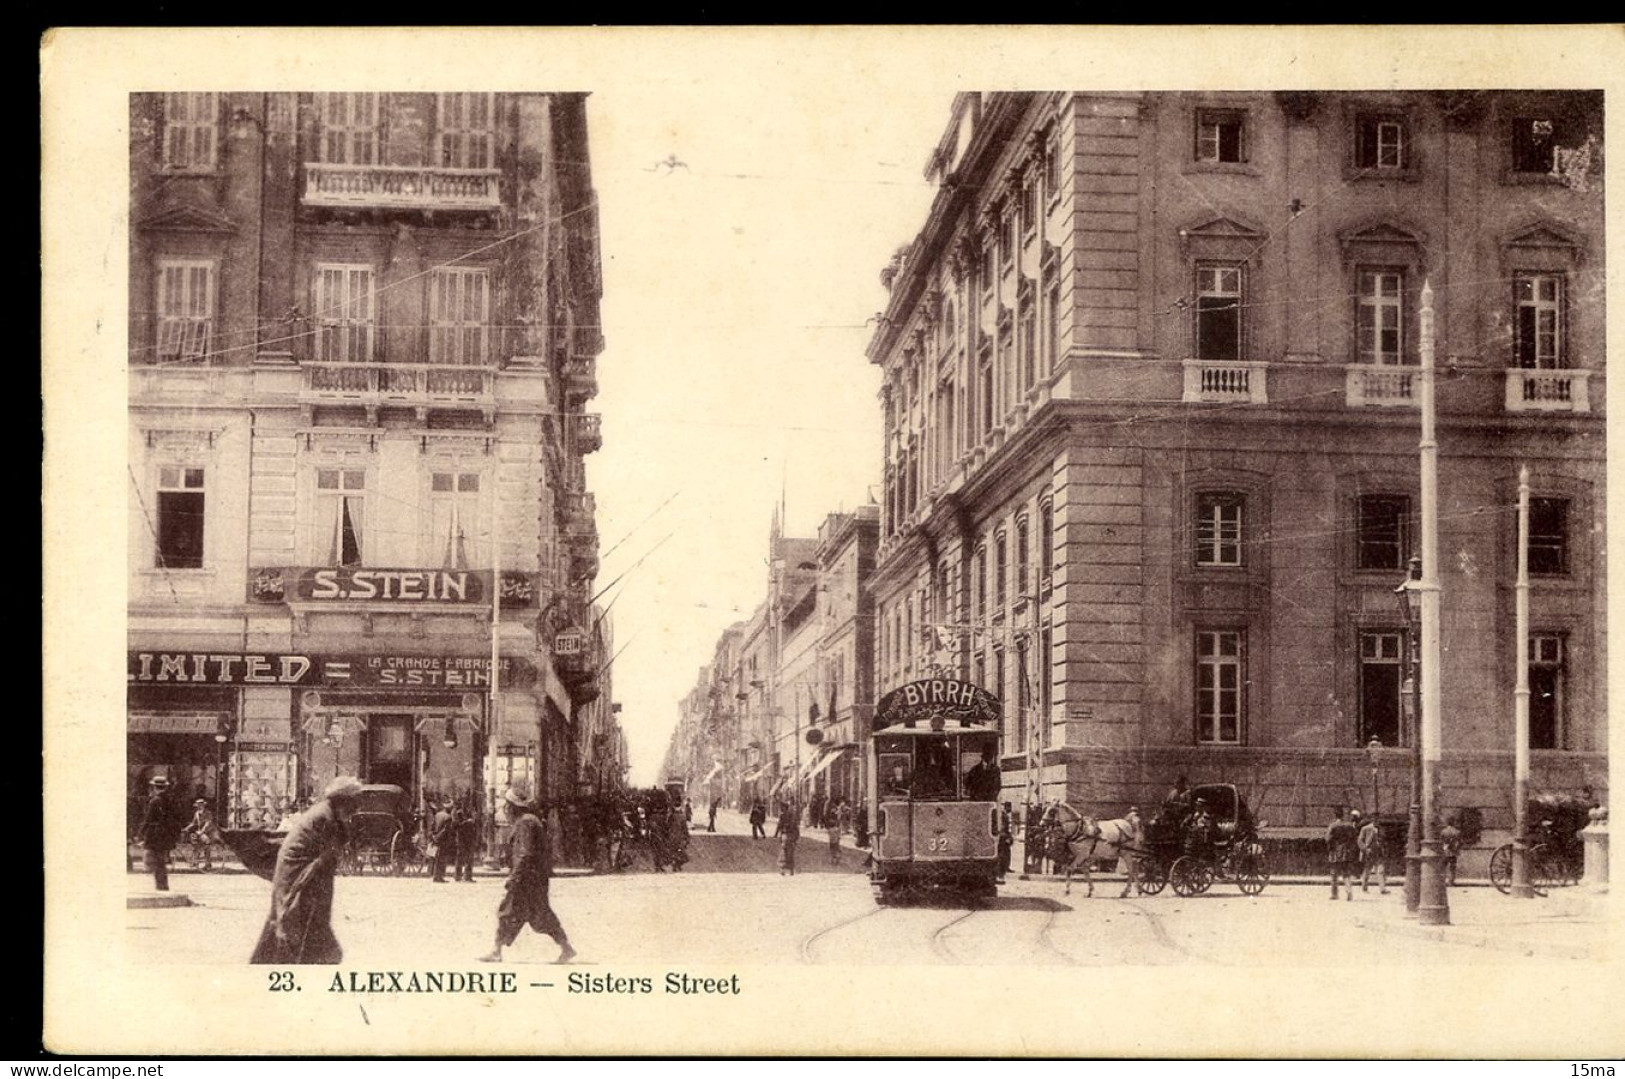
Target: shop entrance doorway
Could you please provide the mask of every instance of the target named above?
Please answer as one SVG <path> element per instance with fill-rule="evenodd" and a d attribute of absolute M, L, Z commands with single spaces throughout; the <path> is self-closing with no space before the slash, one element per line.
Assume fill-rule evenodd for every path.
<path fill-rule="evenodd" d="M 374 714 L 369 715 L 362 748 L 362 780 L 370 784 L 392 784 L 409 791 L 415 791 L 414 761 L 412 749 L 415 739 L 415 729 L 412 715 Z"/>

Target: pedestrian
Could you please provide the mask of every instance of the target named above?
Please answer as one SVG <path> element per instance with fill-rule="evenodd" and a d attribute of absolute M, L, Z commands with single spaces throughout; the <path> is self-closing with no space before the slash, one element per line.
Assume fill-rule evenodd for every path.
<path fill-rule="evenodd" d="M 720 804 L 720 798 L 713 796 L 709 805 L 707 831 L 710 833 L 716 833 L 716 819 Z"/>
<path fill-rule="evenodd" d="M 467 803 L 455 807 L 453 815 L 453 825 L 455 848 L 454 877 L 456 881 L 472 883 L 474 859 L 479 845 L 480 821 L 477 809 L 471 798 Z"/>
<path fill-rule="evenodd" d="M 860 849 L 867 849 L 870 845 L 870 836 L 867 806 L 857 808 L 853 816 L 854 845 Z"/>
<path fill-rule="evenodd" d="M 1355 824 L 1349 819 L 1347 807 L 1340 807 L 1335 818 L 1327 828 L 1326 841 L 1331 879 L 1330 899 L 1338 899 L 1339 882 L 1347 884 L 1345 899 L 1352 900 L 1352 883 L 1358 856 L 1358 834 Z"/>
<path fill-rule="evenodd" d="M 194 861 L 200 861 L 202 871 L 212 871 L 212 844 L 218 833 L 213 814 L 206 798 L 199 798 L 194 801 L 194 815 L 182 832 L 192 845 L 194 852 Z"/>
<path fill-rule="evenodd" d="M 752 839 L 766 838 L 765 828 L 766 808 L 760 799 L 756 799 L 753 803 L 749 813 L 749 820 L 752 830 Z"/>
<path fill-rule="evenodd" d="M 448 800 L 432 804 L 430 831 L 430 846 L 432 881 L 438 883 L 447 883 L 444 873 L 447 862 L 453 855 L 452 847 L 455 841 L 455 825 Z"/>
<path fill-rule="evenodd" d="M 999 816 L 999 827 L 997 841 L 998 863 L 998 882 L 1002 883 L 1009 872 L 1013 848 L 1013 819 L 1012 804 L 1007 801 L 1002 804 Z"/>
<path fill-rule="evenodd" d="M 837 819 L 837 825 L 842 832 L 850 831 L 853 823 L 853 813 L 851 805 L 843 797 L 838 804 Z"/>
<path fill-rule="evenodd" d="M 1127 831 L 1118 847 L 1119 857 L 1125 877 L 1123 891 L 1118 898 L 1128 898 L 1140 881 L 1140 864 L 1141 852 L 1144 848 L 1144 829 L 1141 817 L 1136 806 L 1130 806 L 1123 819 L 1127 827 Z"/>
<path fill-rule="evenodd" d="M 1358 833 L 1357 842 L 1361 865 L 1361 892 L 1368 892 L 1370 875 L 1375 871 L 1379 882 L 1379 894 L 1386 895 L 1388 891 L 1386 880 L 1385 845 L 1375 814 L 1365 820 Z"/>
<path fill-rule="evenodd" d="M 348 838 L 347 826 L 363 784 L 357 778 L 343 775 L 328 783 L 321 799 L 295 819 L 277 854 L 272 880 L 271 908 L 250 962 L 256 964 L 336 964 L 342 960 L 342 950 L 331 928 L 335 873 Z"/>
<path fill-rule="evenodd" d="M 840 807 L 845 803 L 841 803 L 835 808 L 827 810 L 824 821 L 828 842 L 828 854 L 830 864 L 839 864 L 841 831 L 840 820 Z"/>
<path fill-rule="evenodd" d="M 494 949 L 479 959 L 486 962 L 501 962 L 504 948 L 516 940 L 522 927 L 528 923 L 535 932 L 550 936 L 561 948 L 557 963 L 566 963 L 577 954 L 550 904 L 549 889 L 552 866 L 551 838 L 524 790 L 515 788 L 505 792 L 503 806 L 511 823 L 507 839 L 510 870 L 503 899 L 499 907 Z"/>
<path fill-rule="evenodd" d="M 792 803 L 782 802 L 775 835 L 781 842 L 779 865 L 780 875 L 795 875 L 796 848 L 799 841 L 799 808 Z"/>
<path fill-rule="evenodd" d="M 144 852 L 145 866 L 153 874 L 156 891 L 169 891 L 168 874 L 168 859 L 179 837 L 181 826 L 169 795 L 170 780 L 164 775 L 153 776 L 149 783 L 149 794 L 138 833 Z"/>
<path fill-rule="evenodd" d="M 689 833 L 689 822 L 686 814 L 673 813 L 670 818 L 668 842 L 668 855 L 673 872 L 679 872 L 688 859 Z"/>
<path fill-rule="evenodd" d="M 1461 833 L 1454 816 L 1450 816 L 1440 830 L 1439 839 L 1441 850 L 1441 871 L 1447 888 L 1456 884 L 1457 860 L 1461 842 Z"/>

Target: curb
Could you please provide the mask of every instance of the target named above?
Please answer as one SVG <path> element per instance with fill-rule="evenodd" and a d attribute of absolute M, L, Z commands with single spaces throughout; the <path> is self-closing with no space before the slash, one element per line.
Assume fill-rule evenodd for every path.
<path fill-rule="evenodd" d="M 189 907 L 193 905 L 189 896 L 184 893 L 151 893 L 151 894 L 127 895 L 127 909 L 151 909 Z"/>
<path fill-rule="evenodd" d="M 1432 926 L 1356 917 L 1352 924 L 1364 929 L 1419 939 L 1516 953 L 1529 957 L 1540 955 L 1563 959 L 1601 961 L 1605 956 L 1597 954 L 1598 950 L 1581 945 L 1552 942 L 1533 942 L 1473 929 L 1453 926 Z"/>

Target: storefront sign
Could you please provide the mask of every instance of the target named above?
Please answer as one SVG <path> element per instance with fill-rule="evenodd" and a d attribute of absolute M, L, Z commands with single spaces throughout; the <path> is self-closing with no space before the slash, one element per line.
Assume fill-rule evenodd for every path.
<path fill-rule="evenodd" d="M 135 710 L 127 713 L 127 729 L 129 733 L 161 733 L 215 735 L 223 718 L 223 713 L 212 712 Z"/>
<path fill-rule="evenodd" d="M 328 567 L 264 567 L 250 571 L 249 598 L 261 603 L 304 602 L 355 602 L 405 604 L 423 603 L 477 605 L 490 603 L 491 571 L 457 569 Z M 524 608 L 535 603 L 536 583 L 534 575 L 516 570 L 501 573 L 501 601 L 504 608 Z"/>
<path fill-rule="evenodd" d="M 575 656 L 580 654 L 583 648 L 584 640 L 584 633 L 580 628 L 571 626 L 555 634 L 553 645 L 553 655 L 558 656 Z"/>
<path fill-rule="evenodd" d="M 290 751 L 290 746 L 286 743 L 244 742 L 239 741 L 235 746 L 235 750 L 239 752 L 272 753 L 285 753 Z"/>
<path fill-rule="evenodd" d="M 490 656 L 363 654 L 183 653 L 133 651 L 127 653 L 127 682 L 185 686 L 266 685 L 383 688 L 397 687 L 480 688 L 489 687 Z M 535 684 L 536 670 L 531 663 L 512 657 L 501 657 L 500 682 L 503 687 L 522 688 Z"/>
<path fill-rule="evenodd" d="M 882 698 L 877 708 L 876 727 L 920 721 L 932 722 L 939 719 L 962 723 L 998 725 L 1001 711 L 998 699 L 974 684 L 953 679 L 940 678 L 915 681 L 895 689 Z"/>

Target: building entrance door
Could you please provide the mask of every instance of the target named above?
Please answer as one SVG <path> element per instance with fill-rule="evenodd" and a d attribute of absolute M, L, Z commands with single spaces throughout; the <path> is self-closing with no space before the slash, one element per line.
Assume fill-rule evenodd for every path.
<path fill-rule="evenodd" d="M 368 718 L 363 747 L 362 762 L 362 779 L 368 784 L 393 784 L 410 792 L 414 790 L 414 765 L 412 749 L 415 738 L 413 716 L 407 715 L 371 714 Z"/>

